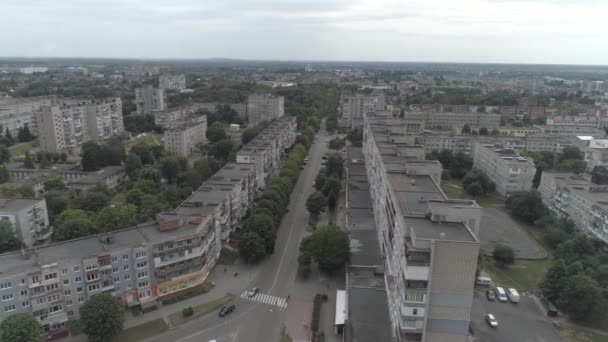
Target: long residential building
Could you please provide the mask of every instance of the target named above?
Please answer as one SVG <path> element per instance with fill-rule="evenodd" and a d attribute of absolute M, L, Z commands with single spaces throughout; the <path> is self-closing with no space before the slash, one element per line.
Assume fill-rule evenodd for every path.
<path fill-rule="evenodd" d="M 365 115 L 363 149 L 375 222 L 381 254 L 384 260 L 384 273 L 393 341 L 452 342 L 469 342 L 469 329 L 474 291 L 474 282 L 480 245 L 478 238 L 482 209 L 472 200 L 448 200 L 438 185 L 442 167 L 435 161 L 420 160 L 414 155 L 400 154 L 408 148 L 399 141 L 402 133 L 397 131 L 398 122 L 394 120 L 376 120 Z M 424 167 L 415 167 L 419 162 L 428 162 Z M 392 149 L 386 148 L 391 144 L 396 146 Z"/>
<path fill-rule="evenodd" d="M 491 113 L 463 112 L 437 112 L 415 111 L 406 111 L 404 114 L 404 119 L 409 120 L 416 120 L 424 122 L 425 127 L 430 129 L 439 128 L 448 129 L 457 128 L 461 128 L 467 125 L 472 128 L 486 128 L 490 130 L 499 127 L 500 123 L 500 115 Z"/>
<path fill-rule="evenodd" d="M 19 129 L 27 125 L 33 135 L 38 135 L 36 122 L 35 119 L 35 113 L 41 110 L 42 106 L 51 106 L 53 99 L 48 97 L 16 98 L 8 97 L 0 99 L 0 125 L 3 129 L 3 133 L 8 129 L 14 137 L 16 137 Z"/>
<path fill-rule="evenodd" d="M 540 132 L 547 135 L 562 136 L 567 136 L 572 137 L 580 135 L 603 136 L 605 133 L 603 129 L 597 127 L 591 126 L 578 125 L 560 124 L 554 124 L 552 125 L 535 125 L 534 127 L 538 128 Z"/>
<path fill-rule="evenodd" d="M 188 157 L 197 149 L 199 145 L 206 143 L 207 118 L 206 114 L 198 117 L 193 117 L 186 121 L 183 121 L 180 126 L 175 126 L 164 131 L 164 145 L 166 150 L 179 156 Z"/>
<path fill-rule="evenodd" d="M 0 294 L 3 298 L 0 321 L 15 313 L 31 313 L 42 325 L 45 331 L 51 332 L 63 329 L 68 321 L 78 319 L 80 306 L 94 295 L 102 292 L 109 293 L 118 298 L 127 306 L 141 306 L 142 310 L 152 307 L 163 301 L 199 288 L 217 261 L 223 244 L 228 242 L 232 233 L 236 230 L 258 191 L 254 164 L 242 163 L 228 163 L 195 191 L 192 195 L 171 212 L 159 213 L 154 221 L 114 232 L 27 249 L 20 252 L 3 254 L 0 269 Z"/>
<path fill-rule="evenodd" d="M 463 135 L 431 134 L 426 133 L 415 136 L 415 143 L 424 146 L 426 153 L 436 150 L 446 149 L 455 152 L 461 152 L 470 153 L 475 142 L 487 144 L 499 144 L 506 148 L 514 150 L 519 153 L 524 151 L 537 152 L 545 151 L 559 153 L 566 147 L 573 145 L 572 141 L 566 137 L 543 135 L 534 135 L 522 137 L 500 136 L 481 136 Z"/>
<path fill-rule="evenodd" d="M 246 145 L 237 153 L 236 158 L 237 163 L 250 163 L 255 164 L 257 183 L 260 188 L 264 188 L 267 180 L 278 166 L 282 155 L 286 152 L 284 151 L 295 143 L 297 126 L 296 117 L 281 117 L 267 125 L 263 131 Z"/>
<path fill-rule="evenodd" d="M 247 105 L 247 117 L 250 124 L 254 124 L 263 121 L 270 121 L 284 116 L 284 96 L 276 96 L 269 94 L 252 94 L 248 96 Z"/>
<path fill-rule="evenodd" d="M 137 110 L 137 114 L 153 114 L 154 112 L 167 110 L 165 99 L 165 90 L 160 88 L 155 88 L 150 85 L 143 86 L 145 87 L 135 89 L 135 99 Z"/>
<path fill-rule="evenodd" d="M 532 183 L 536 170 L 534 163 L 531 159 L 517 155 L 514 150 L 506 149 L 498 145 L 475 143 L 473 146 L 473 154 L 474 166 L 484 172 L 496 185 L 496 191 L 503 195 L 520 191 L 528 191 L 532 188 Z"/>
<path fill-rule="evenodd" d="M 80 148 L 83 143 L 90 140 L 100 142 L 113 136 L 122 134 L 124 131 L 121 99 L 117 97 L 94 100 L 64 100 L 59 104 L 48 106 L 43 106 L 40 112 L 35 113 L 40 148 L 45 151 L 56 153 L 65 153 L 75 155 L 80 153 Z"/>
<path fill-rule="evenodd" d="M 10 223 L 12 229 L 16 236 L 26 249 L 49 240 L 52 234 L 53 230 L 49 222 L 46 200 L 43 198 L 26 198 L 0 197 L 0 221 Z"/>
<path fill-rule="evenodd" d="M 587 234 L 608 243 L 608 187 L 597 185 L 576 174 L 561 172 L 543 172 L 538 190 L 541 194 L 543 202 L 551 211 L 560 217 L 566 217 L 572 219 L 578 229 Z"/>

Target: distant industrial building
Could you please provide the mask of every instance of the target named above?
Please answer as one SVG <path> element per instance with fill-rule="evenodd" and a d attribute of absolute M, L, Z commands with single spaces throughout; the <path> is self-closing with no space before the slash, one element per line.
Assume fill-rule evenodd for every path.
<path fill-rule="evenodd" d="M 159 78 L 159 88 L 167 90 L 182 90 L 186 89 L 186 78 L 184 74 L 162 74 Z"/>
<path fill-rule="evenodd" d="M 553 213 L 560 217 L 566 217 L 572 219 L 579 230 L 608 243 L 608 187 L 597 185 L 587 180 L 581 176 L 570 173 L 558 172 L 543 172 L 538 190 L 541 194 L 543 202 Z"/>
<path fill-rule="evenodd" d="M 137 111 L 138 114 L 153 114 L 154 112 L 166 110 L 165 93 L 164 89 L 156 88 L 152 87 L 150 84 L 141 88 L 136 88 L 135 91 Z"/>
<path fill-rule="evenodd" d="M 248 96 L 247 105 L 247 117 L 250 124 L 254 124 L 263 121 L 270 121 L 284 116 L 284 97 L 280 96 L 276 96 L 269 94 L 252 94 Z"/>
<path fill-rule="evenodd" d="M 532 183 L 536 170 L 535 166 L 532 160 L 518 155 L 512 150 L 504 148 L 498 145 L 484 144 L 475 142 L 473 146 L 473 152 L 474 166 L 484 172 L 496 185 L 496 191 L 503 195 L 514 192 L 523 191 L 528 191 L 532 188 Z"/>
<path fill-rule="evenodd" d="M 206 142 L 207 119 L 206 115 L 196 117 L 192 117 L 188 120 L 183 122 L 179 125 L 174 125 L 164 131 L 164 145 L 166 150 L 179 156 L 186 157 L 190 156 L 198 147 Z"/>

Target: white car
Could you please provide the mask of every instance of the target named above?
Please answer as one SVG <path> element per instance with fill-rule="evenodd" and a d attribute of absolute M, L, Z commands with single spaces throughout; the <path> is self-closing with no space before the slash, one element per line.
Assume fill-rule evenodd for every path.
<path fill-rule="evenodd" d="M 494 315 L 490 313 L 486 315 L 486 320 L 488 323 L 492 328 L 496 328 L 498 327 L 498 323 Z"/>

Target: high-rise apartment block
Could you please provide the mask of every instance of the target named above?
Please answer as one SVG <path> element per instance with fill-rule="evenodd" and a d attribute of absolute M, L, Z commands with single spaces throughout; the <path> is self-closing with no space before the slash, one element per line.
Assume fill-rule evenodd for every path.
<path fill-rule="evenodd" d="M 41 149 L 48 152 L 64 153 L 75 155 L 80 153 L 80 148 L 83 143 L 90 140 L 97 142 L 105 140 L 115 135 L 121 135 L 124 131 L 121 99 L 117 97 L 97 100 L 65 100 L 58 104 L 42 107 L 41 111 L 35 114 L 39 140 Z"/>
<path fill-rule="evenodd" d="M 500 114 L 471 112 L 437 112 L 415 111 L 407 111 L 403 113 L 406 120 L 416 120 L 424 122 L 425 127 L 432 129 L 437 128 L 449 129 L 456 128 L 461 128 L 467 125 L 472 128 L 485 128 L 490 129 L 498 128 L 500 124 Z"/>
<path fill-rule="evenodd" d="M 24 198 L 0 197 L 0 221 L 9 223 L 12 227 L 13 232 L 26 249 L 49 240 L 52 234 L 53 230 L 49 223 L 46 201 L 44 198 Z"/>
<path fill-rule="evenodd" d="M 284 116 L 284 97 L 280 96 L 276 96 L 269 94 L 252 94 L 248 96 L 247 107 L 247 116 L 249 123 L 254 124 L 263 121 L 270 121 Z"/>
<path fill-rule="evenodd" d="M 41 110 L 42 106 L 50 106 L 53 100 L 47 97 L 17 98 L 8 97 L 4 98 L 0 98 L 0 124 L 4 134 L 7 128 L 15 138 L 16 137 L 19 129 L 27 125 L 32 134 L 37 135 L 37 128 L 35 120 L 35 113 Z"/>
<path fill-rule="evenodd" d="M 180 156 L 187 157 L 192 154 L 197 147 L 206 142 L 207 119 L 206 114 L 198 117 L 193 117 L 187 121 L 182 121 L 182 123 L 174 126 L 164 131 L 164 145 L 166 150 Z"/>
<path fill-rule="evenodd" d="M 474 166 L 484 172 L 496 185 L 496 191 L 503 195 L 520 191 L 528 191 L 532 188 L 532 183 L 536 170 L 534 163 L 531 159 L 517 155 L 514 150 L 506 149 L 499 145 L 476 143 L 473 146 L 473 152 Z"/>
<path fill-rule="evenodd" d="M 159 77 L 159 88 L 167 90 L 182 90 L 186 89 L 186 78 L 184 74 L 164 74 Z"/>
<path fill-rule="evenodd" d="M 538 190 L 541 194 L 543 202 L 553 213 L 560 217 L 566 217 L 572 219 L 578 229 L 587 234 L 608 243 L 608 187 L 597 185 L 587 180 L 581 176 L 570 173 L 558 172 L 543 172 Z"/>
<path fill-rule="evenodd" d="M 474 200 L 448 200 L 439 187 L 441 168 L 437 161 L 427 161 L 415 156 L 418 148 L 399 141 L 407 141 L 396 120 L 377 120 L 365 115 L 363 149 L 375 222 L 381 254 L 384 260 L 384 274 L 392 336 L 394 341 L 451 342 L 466 342 L 470 340 L 469 329 L 474 293 L 474 282 L 480 246 L 478 236 L 481 218 L 481 209 Z"/>
<path fill-rule="evenodd" d="M 355 96 L 347 96 L 343 97 L 341 106 L 342 120 L 347 127 L 361 127 L 363 123 L 363 116 L 368 113 L 386 110 L 386 98 L 382 95 L 357 95 Z"/>
<path fill-rule="evenodd" d="M 150 84 L 141 88 L 136 88 L 135 91 L 137 111 L 138 114 L 153 114 L 154 112 L 166 110 L 165 95 L 164 89 L 156 88 L 152 87 Z"/>

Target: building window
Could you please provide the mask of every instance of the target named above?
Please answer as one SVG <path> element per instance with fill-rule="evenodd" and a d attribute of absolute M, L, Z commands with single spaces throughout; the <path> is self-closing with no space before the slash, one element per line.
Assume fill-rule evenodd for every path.
<path fill-rule="evenodd" d="M 46 290 L 48 291 L 52 291 L 57 289 L 59 288 L 59 284 L 53 284 L 46 286 Z"/>
<path fill-rule="evenodd" d="M 64 293 L 65 296 L 70 296 L 71 294 L 71 290 L 65 290 Z"/>
<path fill-rule="evenodd" d="M 20 282 L 21 285 L 25 285 L 26 283 L 25 279 L 21 279 Z"/>
<path fill-rule="evenodd" d="M 137 274 L 137 278 L 139 279 L 143 278 L 148 277 L 148 271 L 143 271 L 145 272 L 140 272 Z"/>
<path fill-rule="evenodd" d="M 25 301 L 23 302 L 22 303 L 22 307 L 27 308 L 25 307 L 29 307 L 30 303 L 29 305 L 29 301 Z"/>
<path fill-rule="evenodd" d="M 137 259 L 142 258 L 147 256 L 147 252 L 146 251 L 142 251 L 140 252 L 136 252 L 136 257 Z"/>
<path fill-rule="evenodd" d="M 14 305 L 8 305 L 10 306 L 5 306 L 4 309 L 5 312 L 10 312 L 15 310 L 16 308 L 16 306 Z"/>
<path fill-rule="evenodd" d="M 2 300 L 5 301 L 12 300 L 13 298 L 13 294 L 7 294 L 2 296 Z"/>
<path fill-rule="evenodd" d="M 77 283 L 82 282 L 82 278 L 79 276 L 75 278 L 75 282 Z"/>
<path fill-rule="evenodd" d="M 125 271 L 128 270 L 129 270 L 129 265 L 124 265 L 123 268 Z"/>
<path fill-rule="evenodd" d="M 21 296 L 26 296 L 28 294 L 27 290 L 21 290 L 20 293 Z"/>
<path fill-rule="evenodd" d="M 99 284 L 93 284 L 88 286 L 88 291 L 91 292 L 99 290 L 100 287 Z"/>
<path fill-rule="evenodd" d="M 0 290 L 3 290 L 11 288 L 12 286 L 11 282 L 6 282 L 4 283 L 0 283 Z"/>
<path fill-rule="evenodd" d="M 114 256 L 113 258 L 112 256 L 111 262 L 113 263 L 117 263 L 118 261 L 118 257 Z"/>
<path fill-rule="evenodd" d="M 143 268 L 147 266 L 147 261 L 145 261 L 141 263 L 137 263 L 136 266 L 137 269 Z"/>
<path fill-rule="evenodd" d="M 83 288 L 81 287 L 79 287 L 76 289 L 77 293 L 81 293 L 83 290 Z"/>
<path fill-rule="evenodd" d="M 69 285 L 70 282 L 69 279 L 64 279 L 63 283 L 65 286 Z"/>
<path fill-rule="evenodd" d="M 122 259 L 124 260 L 128 260 L 129 259 L 129 255 L 125 254 L 126 255 L 123 255 Z"/>
<path fill-rule="evenodd" d="M 84 302 L 84 298 L 83 297 L 79 297 L 78 300 L 79 304 L 80 303 Z"/>
<path fill-rule="evenodd" d="M 62 270 L 62 274 L 64 275 L 68 273 L 68 269 L 67 268 L 63 268 Z"/>
<path fill-rule="evenodd" d="M 80 267 L 78 266 L 74 266 L 73 269 L 74 272 L 79 272 L 80 271 Z"/>
<path fill-rule="evenodd" d="M 45 274 L 44 277 L 45 280 L 50 280 L 55 279 L 59 276 L 58 275 L 57 273 L 52 273 L 50 274 Z"/>
<path fill-rule="evenodd" d="M 126 274 L 124 277 L 125 280 L 129 280 L 130 278 L 130 274 Z"/>

